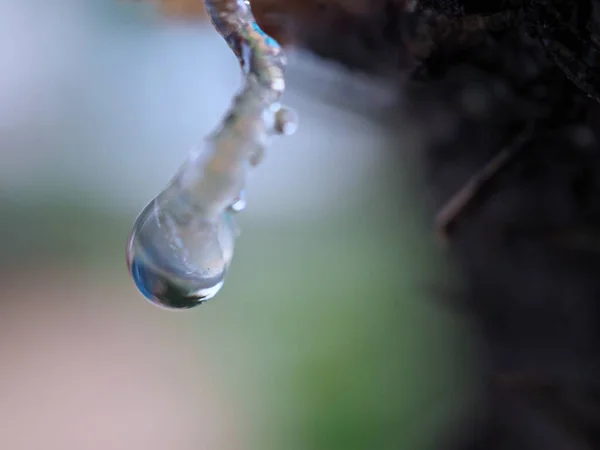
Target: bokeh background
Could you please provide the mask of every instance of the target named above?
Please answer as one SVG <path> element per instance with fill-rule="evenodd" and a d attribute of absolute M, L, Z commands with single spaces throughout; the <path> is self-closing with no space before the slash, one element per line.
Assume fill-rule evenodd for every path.
<path fill-rule="evenodd" d="M 457 281 L 434 246 L 418 197 L 418 134 L 408 126 L 392 136 L 374 117 L 391 99 L 386 89 L 297 53 L 290 54 L 290 87 L 285 99 L 301 116 L 301 129 L 292 137 L 278 139 L 250 182 L 248 208 L 240 219 L 242 232 L 223 293 L 202 307 L 182 313 L 164 312 L 145 301 L 132 284 L 125 265 L 125 243 L 136 214 L 168 181 L 193 145 L 201 141 L 218 123 L 242 81 L 233 54 L 208 24 L 167 21 L 152 4 L 96 0 L 1 0 L 0 13 L 0 450 L 126 449 L 131 450 L 254 449 L 422 449 L 450 436 L 475 387 L 469 371 L 470 347 L 466 329 L 438 295 Z"/>

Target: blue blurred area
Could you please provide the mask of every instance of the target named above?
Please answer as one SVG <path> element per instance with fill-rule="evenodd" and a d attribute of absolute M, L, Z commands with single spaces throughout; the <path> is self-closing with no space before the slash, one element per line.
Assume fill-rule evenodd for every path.
<path fill-rule="evenodd" d="M 465 346 L 461 324 L 431 296 L 447 277 L 441 260 L 424 242 L 420 214 L 401 180 L 415 170 L 400 164 L 393 148 L 418 146 L 409 139 L 400 144 L 365 117 L 321 103 L 292 84 L 285 100 L 301 114 L 299 134 L 278 140 L 250 183 L 248 208 L 241 220 L 242 231 L 231 272 L 222 294 L 205 306 L 179 315 L 151 307 L 136 290 L 126 271 L 124 252 L 127 235 L 138 211 L 168 182 L 187 152 L 218 124 L 241 80 L 235 59 L 211 27 L 167 24 L 150 5 L 104 0 L 6 1 L 0 3 L 0 263 L 2 355 L 6 370 L 0 377 L 0 423 L 13 424 L 0 437 L 0 448 L 46 449 L 105 448 L 153 449 L 232 448 L 425 448 L 459 415 L 464 391 L 473 380 L 466 379 L 469 349 Z"/>

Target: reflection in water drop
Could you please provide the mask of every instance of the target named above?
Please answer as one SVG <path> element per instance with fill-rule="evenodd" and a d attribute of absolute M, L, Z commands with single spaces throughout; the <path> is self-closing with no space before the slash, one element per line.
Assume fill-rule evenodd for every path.
<path fill-rule="evenodd" d="M 129 269 L 136 284 L 141 293 L 156 305 L 170 309 L 188 309 L 201 304 L 215 296 L 223 286 L 225 276 L 233 255 L 234 243 L 238 230 L 231 212 L 225 212 L 217 220 L 207 220 L 205 215 L 178 214 L 178 210 L 166 196 L 160 195 L 151 202 L 138 217 L 129 240 L 127 251 L 127 258 Z"/>

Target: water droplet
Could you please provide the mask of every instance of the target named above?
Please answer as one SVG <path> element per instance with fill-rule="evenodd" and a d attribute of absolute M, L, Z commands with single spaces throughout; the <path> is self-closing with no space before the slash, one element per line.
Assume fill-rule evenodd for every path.
<path fill-rule="evenodd" d="M 138 217 L 129 240 L 127 250 L 127 260 L 130 272 L 140 292 L 156 305 L 169 309 L 188 309 L 199 305 L 215 296 L 221 290 L 233 253 L 234 245 L 238 232 L 233 215 L 234 211 L 226 211 L 216 219 L 208 220 L 205 215 L 190 209 L 189 205 L 181 207 L 182 198 L 169 196 L 167 190 L 152 201 Z"/>
<path fill-rule="evenodd" d="M 285 135 L 291 135 L 295 133 L 298 127 L 298 119 L 295 112 L 285 107 L 280 107 L 275 115 L 275 130 L 279 133 Z"/>
<path fill-rule="evenodd" d="M 246 208 L 247 204 L 246 195 L 245 190 L 242 190 L 237 199 L 230 207 L 232 211 L 237 213 L 241 212 Z"/>

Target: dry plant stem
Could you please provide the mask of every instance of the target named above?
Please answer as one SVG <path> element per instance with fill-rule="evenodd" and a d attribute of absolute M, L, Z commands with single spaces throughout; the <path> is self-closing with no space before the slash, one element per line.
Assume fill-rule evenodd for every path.
<path fill-rule="evenodd" d="M 521 132 L 511 144 L 503 149 L 496 155 L 480 170 L 473 175 L 460 190 L 453 195 L 441 208 L 436 217 L 436 229 L 441 238 L 445 241 L 449 239 L 453 229 L 460 217 L 468 207 L 472 205 L 487 184 L 500 172 L 523 150 L 531 135 L 533 128 L 530 124 L 523 132 Z"/>

